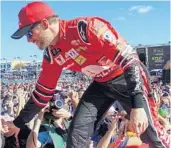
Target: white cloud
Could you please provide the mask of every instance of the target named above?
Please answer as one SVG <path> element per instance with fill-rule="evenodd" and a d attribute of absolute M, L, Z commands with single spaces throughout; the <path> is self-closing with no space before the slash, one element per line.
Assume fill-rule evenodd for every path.
<path fill-rule="evenodd" d="M 154 8 L 151 6 L 142 6 L 138 5 L 140 6 L 133 6 L 128 10 L 133 11 L 137 11 L 139 13 L 146 13 L 152 10 Z"/>

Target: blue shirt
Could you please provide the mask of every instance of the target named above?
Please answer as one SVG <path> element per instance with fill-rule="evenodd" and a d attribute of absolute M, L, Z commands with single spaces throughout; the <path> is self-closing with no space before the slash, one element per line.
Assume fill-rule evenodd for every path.
<path fill-rule="evenodd" d="M 48 131 L 43 131 L 45 132 L 39 132 L 38 137 L 39 142 L 40 140 L 41 145 L 48 144 L 53 144 L 52 138 L 50 136 Z"/>

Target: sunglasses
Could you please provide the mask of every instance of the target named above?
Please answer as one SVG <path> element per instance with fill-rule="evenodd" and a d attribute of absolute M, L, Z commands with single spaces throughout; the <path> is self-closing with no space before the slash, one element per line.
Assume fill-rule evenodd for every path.
<path fill-rule="evenodd" d="M 26 34 L 26 37 L 30 39 L 30 37 L 31 39 L 33 35 L 32 31 L 36 26 L 40 24 L 40 22 L 37 22 L 33 24 L 32 23 L 31 27 Z"/>

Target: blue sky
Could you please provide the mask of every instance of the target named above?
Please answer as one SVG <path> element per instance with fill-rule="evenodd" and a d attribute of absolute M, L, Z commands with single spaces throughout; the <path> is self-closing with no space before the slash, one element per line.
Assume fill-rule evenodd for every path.
<path fill-rule="evenodd" d="M 116 1 L 111 1 L 105 2 L 99 1 L 90 2 L 92 1 L 83 2 L 79 1 L 75 2 L 69 1 L 70 2 L 64 1 L 54 1 L 50 2 L 46 1 L 55 11 L 59 15 L 61 19 L 72 19 L 81 16 L 99 16 L 104 18 L 108 20 L 113 26 L 126 40 L 135 45 L 140 44 L 158 44 L 167 43 L 170 39 L 170 5 L 168 1 L 162 2 L 150 1 L 152 2 L 144 1 L 145 2 L 131 1 L 133 2 L 123 1 L 118 2 Z M 19 2 L 11 1 L 2 1 L 1 4 L 1 26 L 1 41 L 2 47 L 1 54 L 1 58 L 6 58 L 11 61 L 15 57 L 20 57 L 24 60 L 31 60 L 30 55 L 37 55 L 38 59 L 42 60 L 42 52 L 34 45 L 30 43 L 27 43 L 26 38 L 22 38 L 21 40 L 14 40 L 10 38 L 11 34 L 18 28 L 18 19 L 17 17 L 19 10 L 29 2 L 23 1 L 17 1 Z"/>

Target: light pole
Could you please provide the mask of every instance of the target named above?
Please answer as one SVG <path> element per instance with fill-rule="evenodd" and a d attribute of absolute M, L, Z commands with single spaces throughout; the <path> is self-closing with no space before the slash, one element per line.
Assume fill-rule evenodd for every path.
<path fill-rule="evenodd" d="M 36 74 L 35 76 L 37 76 L 38 63 L 37 60 L 37 55 L 30 55 L 30 56 L 32 59 L 32 64 Z"/>
<path fill-rule="evenodd" d="M 18 57 L 14 57 L 13 61 L 11 62 L 16 62 L 17 58 Z M 12 67 L 12 69 L 17 69 L 14 67 Z"/>
<path fill-rule="evenodd" d="M 21 75 L 21 57 L 17 57 L 17 60 L 18 58 L 20 62 L 19 69 Z"/>
<path fill-rule="evenodd" d="M 2 63 L 3 59 L 0 59 L 1 63 L 0 62 L 1 66 L 1 73 L 3 70 L 3 64 Z"/>
<path fill-rule="evenodd" d="M 36 64 L 36 71 L 35 69 L 36 73 L 36 77 L 35 75 L 36 79 L 37 77 L 38 65 L 37 59 L 37 55 L 34 55 Z"/>
<path fill-rule="evenodd" d="M 7 60 L 8 59 L 4 58 L 1 60 L 5 60 L 5 73 L 7 70 Z"/>
<path fill-rule="evenodd" d="M 34 56 L 35 55 L 30 55 L 31 60 L 31 64 L 34 68 L 34 61 L 35 63 Z"/>

